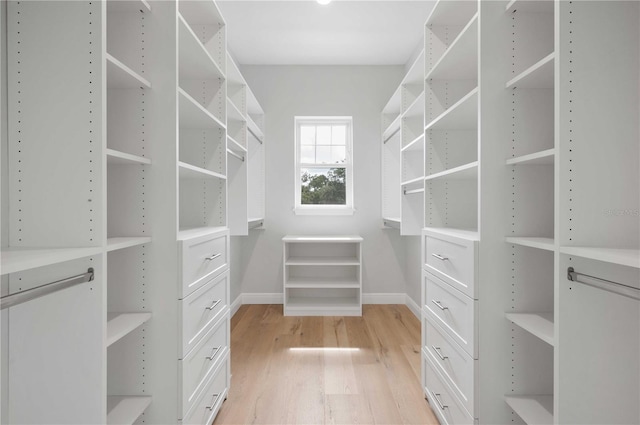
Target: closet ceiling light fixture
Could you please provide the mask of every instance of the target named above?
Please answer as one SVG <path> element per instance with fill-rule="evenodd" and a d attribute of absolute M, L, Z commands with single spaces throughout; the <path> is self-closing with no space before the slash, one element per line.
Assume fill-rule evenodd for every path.
<path fill-rule="evenodd" d="M 327 5 L 333 0 L 317 0 L 317 2 L 321 5 Z"/>

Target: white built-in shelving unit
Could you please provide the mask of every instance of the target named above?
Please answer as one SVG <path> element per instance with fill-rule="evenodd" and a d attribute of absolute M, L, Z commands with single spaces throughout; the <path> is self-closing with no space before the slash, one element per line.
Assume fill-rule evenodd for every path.
<path fill-rule="evenodd" d="M 284 270 L 284 315 L 305 316 L 358 316 L 362 314 L 362 255 L 361 244 L 363 239 L 359 236 L 300 236 L 288 235 L 283 238 Z"/>
<path fill-rule="evenodd" d="M 1 270 L 3 296 L 71 277 L 91 275 L 92 280 L 2 310 L 2 423 L 211 423 L 226 396 L 229 385 L 228 235 L 227 230 L 227 100 L 225 23 L 214 1 L 108 1 L 4 2 L 0 7 L 3 37 L 2 62 L 8 71 L 2 74 L 2 111 L 2 242 Z M 196 350 L 211 350 L 212 343 L 220 347 L 207 369 L 195 367 Z M 192 344 L 184 344 L 181 337 L 189 337 Z M 65 382 L 65 391 L 59 391 L 59 382 Z M 38 359 L 45 352 L 49 361 Z"/>
<path fill-rule="evenodd" d="M 426 26 L 425 221 L 423 252 L 423 385 L 434 410 L 445 423 L 519 423 L 530 424 L 573 423 L 638 423 L 639 382 L 624 377 L 640 368 L 640 297 L 639 204 L 638 54 L 640 9 L 637 2 L 516 1 L 438 2 Z M 602 370 L 591 366 L 609 356 L 607 349 L 626 346 L 610 365 Z M 465 348 L 472 356 L 475 374 L 457 353 Z M 469 335 L 482 338 L 476 351 L 468 350 Z M 472 243 L 475 244 L 475 265 L 470 254 Z M 445 410 L 437 400 L 448 400 Z"/>
<path fill-rule="evenodd" d="M 227 147 L 229 170 L 229 227 L 232 235 L 247 235 L 249 230 L 257 228 L 263 228 L 265 212 L 265 139 L 262 125 L 264 118 L 264 112 L 231 56 L 227 54 L 228 83 L 227 94 L 227 102 L 229 113 L 227 119 L 227 127 L 229 131 L 227 137 Z"/>
<path fill-rule="evenodd" d="M 424 51 L 422 51 L 415 60 L 399 86 L 382 111 L 382 198 L 383 226 L 388 227 L 397 227 L 402 235 L 418 235 L 423 224 L 424 160 L 424 62 Z"/>

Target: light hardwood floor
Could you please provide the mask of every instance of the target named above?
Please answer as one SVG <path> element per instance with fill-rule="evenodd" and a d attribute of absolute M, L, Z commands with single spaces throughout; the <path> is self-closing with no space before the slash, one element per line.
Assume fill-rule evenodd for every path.
<path fill-rule="evenodd" d="M 283 317 L 281 305 L 246 305 L 241 307 L 231 320 L 231 390 L 213 424 L 439 424 L 427 403 L 420 386 L 420 323 L 405 305 L 364 305 L 362 317 Z"/>

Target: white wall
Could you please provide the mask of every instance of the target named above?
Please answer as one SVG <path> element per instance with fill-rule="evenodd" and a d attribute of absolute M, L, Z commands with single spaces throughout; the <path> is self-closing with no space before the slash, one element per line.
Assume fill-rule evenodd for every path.
<path fill-rule="evenodd" d="M 360 234 L 363 238 L 363 293 L 405 293 L 404 269 L 405 265 L 403 243 L 397 231 L 382 228 L 380 188 L 381 181 L 380 152 L 380 111 L 403 77 L 403 66 L 244 66 L 241 70 L 266 113 L 266 230 L 251 231 L 249 236 L 243 238 L 242 256 L 245 274 L 235 273 L 232 294 L 239 293 L 236 278 L 242 278 L 241 289 L 242 293 L 282 293 L 282 237 L 287 234 Z M 294 201 L 294 120 L 295 115 L 342 115 L 353 116 L 354 154 L 354 195 L 356 211 L 353 216 L 296 216 L 293 211 Z"/>

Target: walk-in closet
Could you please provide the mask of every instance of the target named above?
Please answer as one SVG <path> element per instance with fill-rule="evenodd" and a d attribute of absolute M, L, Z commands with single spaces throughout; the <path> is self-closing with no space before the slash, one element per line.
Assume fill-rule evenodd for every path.
<path fill-rule="evenodd" d="M 640 425 L 640 2 L 633 0 L 0 0 L 0 228 L 0 424 L 218 425 L 371 424 L 408 425 L 511 424 Z"/>

